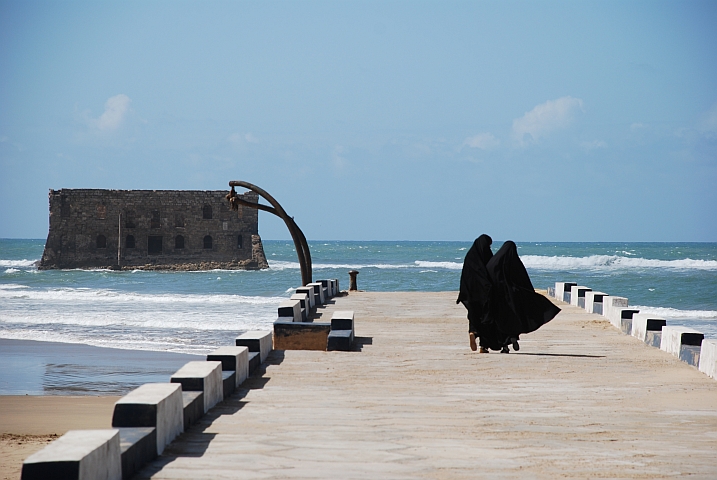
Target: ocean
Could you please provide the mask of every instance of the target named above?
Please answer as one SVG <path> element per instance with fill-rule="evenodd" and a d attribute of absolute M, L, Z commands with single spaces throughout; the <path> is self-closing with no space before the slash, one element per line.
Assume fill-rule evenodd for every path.
<path fill-rule="evenodd" d="M 263 241 L 271 269 L 259 271 L 152 272 L 148 271 L 68 270 L 39 271 L 35 266 L 43 251 L 44 240 L 0 239 L 0 338 L 76 343 L 94 346 L 196 354 L 205 354 L 218 346 L 230 344 L 237 334 L 251 329 L 270 329 L 275 318 L 277 303 L 289 296 L 300 283 L 300 272 L 292 241 Z M 520 255 L 536 288 L 544 289 L 558 281 L 570 281 L 615 295 L 629 297 L 629 303 L 642 311 L 666 317 L 669 324 L 687 325 L 702 331 L 710 338 L 717 338 L 717 243 L 545 243 L 517 242 Z M 348 270 L 359 270 L 358 287 L 368 291 L 457 291 L 463 258 L 473 242 L 345 241 L 310 241 L 314 279 L 339 278 L 342 290 L 348 287 Z M 494 242 L 492 249 L 496 252 L 502 242 Z"/>

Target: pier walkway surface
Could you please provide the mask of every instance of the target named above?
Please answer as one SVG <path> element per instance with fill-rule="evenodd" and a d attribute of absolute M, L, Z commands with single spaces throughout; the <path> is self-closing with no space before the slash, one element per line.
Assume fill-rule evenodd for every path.
<path fill-rule="evenodd" d="M 164 451 L 135 478 L 170 479 L 279 478 L 384 479 L 435 478 L 588 478 L 717 478 L 717 382 L 670 355 L 619 332 L 602 317 L 559 302 L 563 311 L 549 324 L 522 339 L 520 352 L 480 354 L 469 351 L 465 308 L 455 304 L 456 293 L 352 293 L 324 309 L 324 316 L 335 310 L 355 310 L 358 352 L 273 351 L 261 372 L 243 384 L 244 388 L 214 409 Z"/>

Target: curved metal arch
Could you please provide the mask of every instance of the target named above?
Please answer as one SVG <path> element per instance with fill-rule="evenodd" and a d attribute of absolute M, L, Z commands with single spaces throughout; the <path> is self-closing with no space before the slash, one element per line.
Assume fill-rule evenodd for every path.
<path fill-rule="evenodd" d="M 264 211 L 271 213 L 281 218 L 285 223 L 292 237 L 296 249 L 301 271 L 302 283 L 304 286 L 312 282 L 312 268 L 311 257 L 307 241 L 303 233 L 295 222 L 293 218 L 288 215 L 277 201 L 269 194 L 264 190 L 250 183 L 242 181 L 230 181 L 231 192 L 226 196 L 233 209 L 237 210 L 239 205 Z M 240 198 L 236 194 L 235 187 L 240 187 L 253 191 L 270 203 L 272 207 L 256 203 L 248 202 Z"/>

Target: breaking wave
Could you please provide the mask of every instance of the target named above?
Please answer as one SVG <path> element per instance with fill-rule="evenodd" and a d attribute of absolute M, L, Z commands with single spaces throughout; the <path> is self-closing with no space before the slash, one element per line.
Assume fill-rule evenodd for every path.
<path fill-rule="evenodd" d="M 37 260 L 29 260 L 25 259 L 21 260 L 14 260 L 0 259 L 0 268 L 7 268 L 30 267 L 35 267 Z"/>
<path fill-rule="evenodd" d="M 707 310 L 682 310 L 666 307 L 659 307 L 641 306 L 637 305 L 633 307 L 640 310 L 640 313 L 645 313 L 661 317 L 667 319 L 684 319 L 707 320 L 717 320 L 717 311 Z"/>
<path fill-rule="evenodd" d="M 526 255 L 521 257 L 527 268 L 546 270 L 559 270 L 586 269 L 601 270 L 642 268 L 647 269 L 663 269 L 686 270 L 692 269 L 701 270 L 717 270 L 717 260 L 696 260 L 692 259 L 664 260 L 637 258 L 630 258 L 622 256 L 596 255 L 585 257 L 545 256 Z"/>
<path fill-rule="evenodd" d="M 672 260 L 664 260 L 640 258 L 612 255 L 595 255 L 582 257 L 525 255 L 520 257 L 526 268 L 540 270 L 581 270 L 608 271 L 624 269 L 656 269 L 717 271 L 717 260 L 682 259 Z M 348 263 L 334 264 L 314 264 L 313 268 L 317 270 L 324 269 L 354 269 L 369 268 L 386 269 L 435 268 L 451 270 L 462 270 L 462 262 L 444 261 L 431 261 L 417 260 L 412 263 L 404 263 L 388 264 L 384 263 L 370 264 L 352 264 Z M 269 261 L 270 268 L 274 270 L 299 269 L 299 262 Z"/>

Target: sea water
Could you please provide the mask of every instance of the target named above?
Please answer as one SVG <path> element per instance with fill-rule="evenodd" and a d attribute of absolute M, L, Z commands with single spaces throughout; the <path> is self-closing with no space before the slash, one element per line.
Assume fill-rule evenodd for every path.
<path fill-rule="evenodd" d="M 100 270 L 37 270 L 36 263 L 42 255 L 45 240 L 18 240 L 0 239 L 0 338 L 64 342 L 119 348 L 205 354 L 218 346 L 231 344 L 236 335 L 247 330 L 271 328 L 279 302 L 290 295 L 302 280 L 292 241 L 263 241 L 270 268 L 262 271 L 217 270 L 196 272 L 116 271 Z M 518 250 L 536 288 L 546 288 L 558 281 L 573 281 L 600 291 L 629 298 L 629 303 L 642 311 L 667 318 L 669 324 L 688 325 L 701 331 L 711 338 L 717 338 L 717 243 L 545 243 L 517 242 Z M 457 291 L 463 259 L 472 242 L 310 241 L 314 279 L 339 278 L 343 290 L 348 287 L 348 270 L 358 270 L 358 288 L 369 291 Z M 493 242 L 494 253 L 502 242 Z"/>

